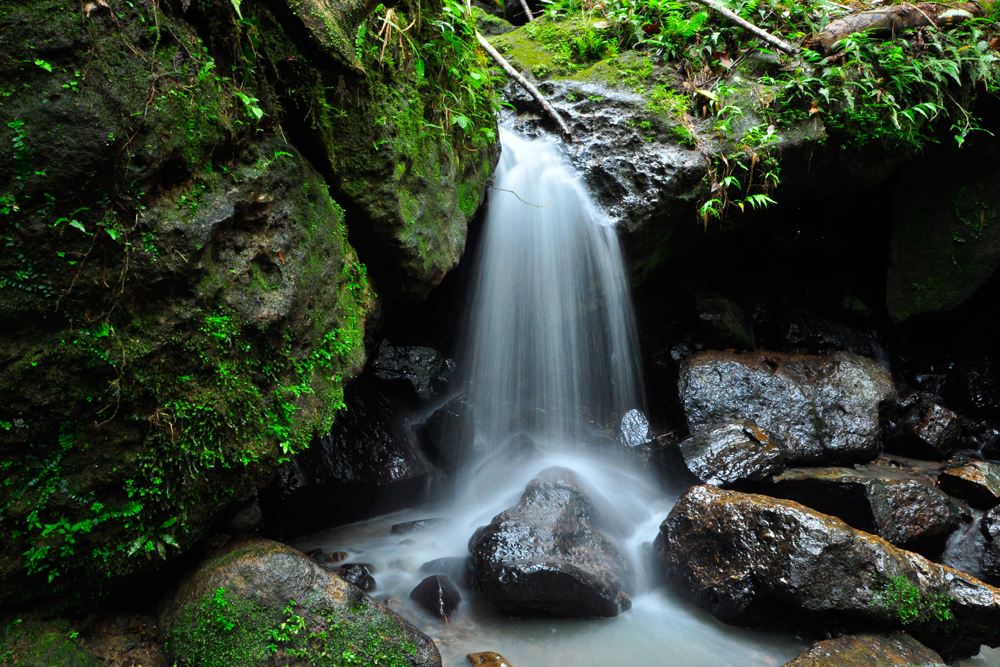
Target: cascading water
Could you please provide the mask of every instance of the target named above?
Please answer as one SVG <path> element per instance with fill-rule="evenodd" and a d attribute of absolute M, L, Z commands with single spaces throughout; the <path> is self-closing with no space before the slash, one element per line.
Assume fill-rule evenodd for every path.
<path fill-rule="evenodd" d="M 608 425 L 630 408 L 642 408 L 641 367 L 635 322 L 615 231 L 585 193 L 579 180 L 569 170 L 554 146 L 506 134 L 496 179 L 497 187 L 490 202 L 472 279 L 472 303 L 466 327 L 463 359 L 474 397 L 479 435 L 486 447 L 497 447 L 515 431 L 528 430 L 577 439 L 585 436 L 585 425 Z"/>
<path fill-rule="evenodd" d="M 729 628 L 656 586 L 642 568 L 645 543 L 652 540 L 673 502 L 608 435 L 626 410 L 643 407 L 640 361 L 634 317 L 614 229 L 592 203 L 555 143 L 526 139 L 504 132 L 501 159 L 472 274 L 470 307 L 462 339 L 462 359 L 477 416 L 476 452 L 467 460 L 451 498 L 434 506 L 410 510 L 303 539 L 295 545 L 304 550 L 347 551 L 352 561 L 372 564 L 378 587 L 371 595 L 392 603 L 436 642 L 447 666 L 466 665 L 465 653 L 497 650 L 515 667 L 561 664 L 587 666 L 663 664 L 690 667 L 729 665 L 781 665 L 803 647 L 793 638 Z M 516 503 L 529 480 L 553 464 L 572 469 L 602 513 L 602 527 L 629 556 L 637 573 L 631 611 L 605 620 L 513 619 L 504 617 L 479 596 L 469 593 L 447 626 L 409 602 L 408 594 L 427 574 L 420 565 L 442 557 L 467 557 L 469 536 L 498 513 Z M 452 522 L 402 539 L 389 533 L 392 523 L 443 515 Z M 510 457 L 508 442 L 522 433 L 530 437 L 537 449 L 532 457 Z"/>

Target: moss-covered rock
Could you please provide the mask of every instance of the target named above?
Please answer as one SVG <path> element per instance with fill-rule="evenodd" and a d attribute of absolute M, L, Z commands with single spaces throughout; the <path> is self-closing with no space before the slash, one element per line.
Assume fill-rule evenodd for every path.
<path fill-rule="evenodd" d="M 82 640 L 77 638 L 79 633 L 72 631 L 64 621 L 49 623 L 42 622 L 32 619 L 25 621 L 14 619 L 0 633 L 0 663 L 6 667 L 100 667 L 101 663 L 81 646 Z"/>
<path fill-rule="evenodd" d="M 218 76 L 216 60 L 191 27 L 167 6 L 120 3 L 71 9 L 57 2 L 27 0 L 6 5 L 0 41 L 0 70 L 5 95 L 0 115 L 0 157 L 0 319 L 8 324 L 0 334 L 0 525 L 0 606 L 45 596 L 70 605 L 115 587 L 127 576 L 156 569 L 195 543 L 215 519 L 265 485 L 279 462 L 329 428 L 343 403 L 343 384 L 364 365 L 363 331 L 376 302 L 363 266 L 348 242 L 343 212 L 330 197 L 325 181 L 297 150 L 280 138 L 274 92 L 263 78 Z"/>
<path fill-rule="evenodd" d="M 901 173 L 894 195 L 890 264 L 887 289 L 887 303 L 890 315 L 898 321 L 920 313 L 948 310 L 962 303 L 984 284 L 1000 265 L 1000 169 L 996 162 L 1000 141 L 980 136 L 970 147 L 937 152 L 910 165 Z"/>
<path fill-rule="evenodd" d="M 256 539 L 233 544 L 214 554 L 182 584 L 161 615 L 161 627 L 169 654 L 182 666 L 227 667 L 234 665 L 385 665 L 389 667 L 441 667 L 441 657 L 433 643 L 415 627 L 350 584 L 292 548 L 265 540 Z"/>

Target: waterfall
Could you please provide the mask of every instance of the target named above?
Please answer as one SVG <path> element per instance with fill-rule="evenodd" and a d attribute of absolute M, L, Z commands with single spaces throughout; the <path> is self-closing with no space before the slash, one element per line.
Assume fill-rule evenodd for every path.
<path fill-rule="evenodd" d="M 628 409 L 643 407 L 641 368 L 635 320 L 615 229 L 593 203 L 556 144 L 542 139 L 531 140 L 503 131 L 501 157 L 469 286 L 472 293 L 460 358 L 472 390 L 478 425 L 478 440 L 485 448 L 497 447 L 516 432 L 540 432 L 576 440 L 585 436 L 588 427 L 606 427 L 617 422 Z"/>

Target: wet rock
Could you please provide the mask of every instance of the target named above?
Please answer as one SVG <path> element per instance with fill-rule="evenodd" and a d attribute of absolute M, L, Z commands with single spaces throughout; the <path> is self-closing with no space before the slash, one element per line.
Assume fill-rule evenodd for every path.
<path fill-rule="evenodd" d="M 422 430 L 423 436 L 435 464 L 445 470 L 452 471 L 457 469 L 470 458 L 474 450 L 475 428 L 475 416 L 473 404 L 468 395 L 464 394 L 451 400 L 432 414 L 425 423 Z"/>
<path fill-rule="evenodd" d="M 263 516 L 258 499 L 255 498 L 237 512 L 235 516 L 227 524 L 223 531 L 231 534 L 235 534 L 256 532 L 260 528 L 263 521 Z"/>
<path fill-rule="evenodd" d="M 511 667 L 510 663 L 500 654 L 493 652 L 483 652 L 468 654 L 467 658 L 474 667 Z"/>
<path fill-rule="evenodd" d="M 739 354 L 713 351 L 699 353 L 682 362 L 678 387 L 689 429 L 693 431 L 721 422 L 751 418 L 785 450 L 788 463 L 843 462 L 871 459 L 877 453 L 881 420 L 886 416 L 897 396 L 888 371 L 871 360 L 844 352 L 821 356 L 809 356 L 764 352 Z"/>
<path fill-rule="evenodd" d="M 1000 419 L 1000 367 L 991 363 L 975 363 L 970 362 L 957 364 L 949 371 L 945 386 L 945 398 L 957 409 L 964 414 L 976 417 L 991 417 Z"/>
<path fill-rule="evenodd" d="M 474 576 L 471 559 L 467 557 L 445 557 L 432 560 L 421 565 L 419 572 L 429 574 L 440 574 L 447 575 L 461 587 L 470 590 L 475 589 Z"/>
<path fill-rule="evenodd" d="M 779 318 L 777 337 L 782 350 L 805 349 L 814 354 L 826 354 L 838 351 L 844 351 L 874 359 L 883 358 L 889 356 L 878 342 L 876 333 L 871 325 L 860 329 L 810 311 L 798 309 L 787 313 Z"/>
<path fill-rule="evenodd" d="M 306 556 L 315 560 L 318 562 L 323 562 L 323 554 L 322 549 L 316 548 L 306 552 L 305 553 Z"/>
<path fill-rule="evenodd" d="M 994 585 L 1000 584 L 1000 507 L 994 507 L 981 517 L 979 526 L 981 535 L 984 539 L 983 550 L 980 559 L 980 575 L 983 580 Z"/>
<path fill-rule="evenodd" d="M 961 449 L 977 451 L 985 458 L 996 461 L 1000 459 L 1000 422 L 990 419 L 972 419 L 964 418 L 962 422 L 962 435 L 959 440 L 957 447 Z"/>
<path fill-rule="evenodd" d="M 945 667 L 944 662 L 940 655 L 923 645 L 907 634 L 900 632 L 890 634 L 870 633 L 854 635 L 846 635 L 838 638 L 816 642 L 809 650 L 784 666 L 788 667 Z"/>
<path fill-rule="evenodd" d="M 852 621 L 906 630 L 921 641 L 949 657 L 977 651 L 979 643 L 1000 644 L 1000 591 L 960 572 L 936 564 L 798 503 L 699 485 L 680 498 L 662 525 L 654 544 L 655 555 L 666 576 L 680 592 L 725 622 L 744 625 L 806 627 L 822 621 Z"/>
<path fill-rule="evenodd" d="M 734 348 L 738 350 L 750 350 L 754 348 L 751 321 L 743 309 L 731 299 L 712 292 L 698 290 L 692 293 L 698 320 L 698 328 L 705 343 L 712 348 L 721 349 Z"/>
<path fill-rule="evenodd" d="M 449 525 L 452 519 L 446 518 L 429 518 L 424 519 L 393 524 L 390 529 L 391 534 L 396 535 L 402 535 L 417 532 L 421 532 L 438 528 L 439 527 Z"/>
<path fill-rule="evenodd" d="M 448 575 L 436 574 L 426 578 L 412 590 L 409 597 L 424 609 L 441 618 L 448 618 L 457 608 L 462 599 L 460 593 L 454 583 Z"/>
<path fill-rule="evenodd" d="M 630 448 L 649 442 L 649 424 L 644 414 L 640 411 L 636 409 L 631 409 L 622 418 L 619 429 L 619 438 L 622 444 Z"/>
<path fill-rule="evenodd" d="M 209 557 L 194 574 L 184 580 L 163 611 L 160 623 L 172 659 L 182 664 L 203 664 L 202 656 L 248 655 L 262 657 L 240 663 L 250 665 L 287 664 L 319 654 L 341 655 L 348 650 L 354 651 L 358 664 L 375 664 L 376 660 L 398 661 L 411 667 L 441 667 L 441 657 L 432 641 L 415 627 L 350 584 L 290 547 L 266 540 L 254 539 L 235 543 Z M 278 628 L 286 619 L 290 599 L 295 601 L 294 613 L 303 618 L 304 630 L 285 641 L 275 642 L 265 628 Z M 216 627 L 222 618 L 228 630 L 224 632 L 205 632 L 205 627 Z M 376 645 L 357 639 L 373 636 L 382 638 Z"/>
<path fill-rule="evenodd" d="M 921 400 L 904 408 L 901 414 L 894 419 L 894 427 L 892 435 L 886 444 L 886 450 L 914 457 L 942 460 L 950 457 L 962 432 L 962 419 L 960 415 L 937 403 Z"/>
<path fill-rule="evenodd" d="M 280 468 L 269 486 L 260 496 L 266 527 L 265 534 L 287 540 L 339 525 L 398 510 L 425 501 L 442 475 L 424 452 L 406 416 L 397 393 L 366 371 L 360 380 L 347 388 L 343 399 L 347 406 L 327 434 L 313 441 L 309 449 L 294 456 L 291 461 Z"/>
<path fill-rule="evenodd" d="M 949 535 L 964 523 L 971 521 L 971 513 L 959 503 L 934 487 L 928 478 L 910 479 L 846 468 L 830 467 L 789 470 L 773 479 L 773 483 L 758 485 L 753 490 L 775 497 L 794 501 L 820 512 L 838 517 L 856 529 L 875 534 L 900 547 L 934 557 L 941 553 Z"/>
<path fill-rule="evenodd" d="M 629 562 L 613 543 L 600 532 L 592 503 L 571 471 L 557 467 L 547 469 L 528 484 L 518 504 L 497 515 L 489 525 L 476 531 L 469 544 L 477 581 L 489 600 L 503 612 L 514 616 L 547 615 L 562 617 L 610 617 L 631 606 L 629 594 L 632 574 Z"/>
<path fill-rule="evenodd" d="M 394 346 L 384 339 L 378 349 L 377 354 L 369 362 L 376 378 L 389 382 L 406 382 L 419 399 L 427 400 L 444 392 L 450 384 L 455 367 L 455 363 L 433 348 L 416 346 L 404 347 Z"/>
<path fill-rule="evenodd" d="M 714 425 L 698 432 L 677 444 L 686 468 L 702 483 L 725 487 L 742 481 L 759 482 L 784 471 L 784 455 L 782 450 L 771 441 L 770 437 L 751 420 L 745 420 Z"/>
<path fill-rule="evenodd" d="M 100 667 L 105 664 L 83 647 L 81 640 L 72 640 L 70 634 L 59 620 L 44 622 L 28 617 L 12 623 L 5 623 L 5 628 L 0 633 L 0 645 L 3 664 L 19 667 Z M 162 661 L 163 655 L 158 656 Z"/>
<path fill-rule="evenodd" d="M 988 509 L 1000 504 L 1000 468 L 995 464 L 984 461 L 970 460 L 964 465 L 943 470 L 938 479 L 938 483 L 941 489 L 947 493 L 963 499 L 974 507 Z"/>
<path fill-rule="evenodd" d="M 373 566 L 363 563 L 357 563 L 353 564 L 343 564 L 338 570 L 337 574 L 344 580 L 358 587 L 365 592 L 369 592 L 375 589 L 377 585 L 376 581 L 371 572 Z"/>
<path fill-rule="evenodd" d="M 343 561 L 348 558 L 348 554 L 343 551 L 336 551 L 328 554 L 324 562 L 324 563 L 329 564 L 335 564 Z"/>

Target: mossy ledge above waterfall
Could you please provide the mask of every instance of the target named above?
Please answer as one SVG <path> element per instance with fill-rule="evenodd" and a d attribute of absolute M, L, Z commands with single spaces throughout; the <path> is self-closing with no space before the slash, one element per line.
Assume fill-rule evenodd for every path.
<path fill-rule="evenodd" d="M 515 67 L 532 79 L 574 129 L 575 138 L 566 151 L 602 205 L 619 224 L 629 268 L 635 283 L 719 230 L 726 231 L 757 211 L 794 200 L 839 196 L 870 189 L 919 152 L 967 144 L 987 135 L 976 130 L 1000 119 L 976 114 L 981 97 L 994 97 L 1000 87 L 998 4 L 980 3 L 982 14 L 950 29 L 919 28 L 894 35 L 861 32 L 842 42 L 840 50 L 825 58 L 810 49 L 818 32 L 839 14 L 869 8 L 864 2 L 845 7 L 816 2 L 726 2 L 730 9 L 804 51 L 795 57 L 773 52 L 731 22 L 700 5 L 680 3 L 630 4 L 614 0 L 597 4 L 557 0 L 533 22 L 490 40 Z M 529 134 L 551 124 L 529 96 L 511 84 L 506 93 L 520 114 L 513 124 Z"/>
<path fill-rule="evenodd" d="M 481 63 L 466 41 L 443 39 L 465 19 L 445 15 L 437 3 L 397 5 L 394 15 L 358 2 L 318 25 L 296 18 L 330 11 L 312 3 L 212 2 L 135 3 L 119 0 L 70 6 L 49 0 L 14 0 L 0 10 L 0 322 L 0 573 L 0 607 L 43 601 L 51 608 L 82 606 L 144 576 L 144 594 L 155 594 L 155 579 L 269 482 L 278 464 L 328 430 L 343 406 L 343 387 L 365 364 L 364 333 L 379 310 L 379 297 L 420 299 L 459 260 L 467 222 L 478 206 L 496 157 L 491 85 L 487 76 L 471 94 L 449 72 Z M 410 15 L 423 18 L 409 33 L 385 42 L 377 33 L 386 18 L 410 25 Z M 393 190 L 375 205 L 362 188 L 347 185 L 360 176 Z M 351 38 L 331 41 L 336 29 Z"/>

